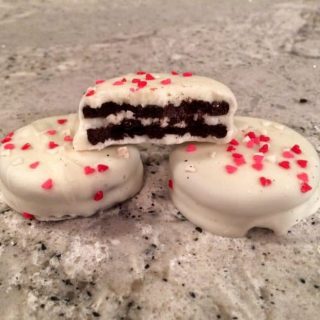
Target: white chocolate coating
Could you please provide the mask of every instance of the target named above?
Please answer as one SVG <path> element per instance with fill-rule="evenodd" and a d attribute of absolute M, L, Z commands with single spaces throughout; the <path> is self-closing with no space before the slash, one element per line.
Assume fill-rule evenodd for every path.
<path fill-rule="evenodd" d="M 166 74 L 156 74 L 152 73 L 153 80 L 146 80 L 148 75 L 128 74 L 104 81 L 92 87 L 88 88 L 87 93 L 82 97 L 79 107 L 79 128 L 75 136 L 74 143 L 75 150 L 84 150 L 101 149 L 109 145 L 116 144 L 133 144 L 149 142 L 161 144 L 179 144 L 188 141 L 202 141 L 224 143 L 228 142 L 233 132 L 233 117 L 237 107 L 237 103 L 233 94 L 229 88 L 223 84 L 213 79 L 199 76 L 189 76 Z M 219 116 L 205 116 L 207 124 L 223 124 L 227 126 L 228 134 L 223 138 L 218 138 L 211 136 L 204 138 L 192 136 L 188 133 L 182 136 L 171 134 L 166 134 L 162 139 L 151 139 L 145 135 L 126 138 L 114 141 L 110 139 L 96 145 L 92 145 L 87 138 L 87 130 L 106 126 L 110 123 L 119 125 L 124 118 L 132 119 L 132 112 L 120 112 L 116 115 L 111 115 L 105 118 L 98 118 L 92 119 L 84 118 L 82 110 L 86 105 L 96 109 L 106 102 L 113 102 L 120 105 L 124 103 L 137 106 L 155 105 L 161 107 L 171 104 L 175 106 L 179 106 L 183 100 L 200 100 L 208 102 L 219 101 L 226 101 L 229 105 L 229 111 L 227 115 Z M 131 82 L 137 79 L 146 83 L 145 87 L 139 88 L 138 82 Z M 141 119 L 145 124 L 150 124 L 153 119 Z M 165 121 L 161 121 L 161 127 L 168 125 Z M 162 84 L 168 79 L 170 80 L 168 84 Z M 183 122 L 178 125 L 183 126 Z"/>
<path fill-rule="evenodd" d="M 31 214 L 40 220 L 57 220 L 71 218 L 78 216 L 89 216 L 101 209 L 108 208 L 131 197 L 140 190 L 143 180 L 143 167 L 138 150 L 134 147 L 125 147 L 126 153 L 116 147 L 112 147 L 99 151 L 91 151 L 75 152 L 72 143 L 72 138 L 78 125 L 78 118 L 76 113 L 64 116 L 41 119 L 16 131 L 10 140 L 0 146 L 0 189 L 7 204 L 18 212 Z M 25 146 L 25 151 L 20 148 L 28 142 L 31 146 Z M 51 140 L 51 149 L 49 146 Z"/>
<path fill-rule="evenodd" d="M 244 117 L 235 117 L 235 125 L 238 129 L 234 136 L 239 145 L 217 145 L 208 143 L 178 146 L 170 155 L 170 162 L 171 180 L 169 184 L 172 199 L 176 207 L 191 221 L 197 225 L 217 235 L 236 237 L 243 236 L 253 227 L 262 227 L 271 229 L 278 234 L 282 234 L 303 218 L 315 213 L 320 205 L 320 165 L 318 156 L 312 145 L 302 136 L 288 127 L 261 119 Z M 253 146 L 247 143 L 252 139 L 244 135 L 250 131 L 270 137 L 270 141 L 266 142 L 261 141 Z M 240 154 L 246 163 L 234 159 L 233 153 Z M 269 151 L 258 152 L 264 144 L 268 144 Z M 252 158 L 257 155 L 263 167 L 254 164 L 258 162 Z M 301 151 L 295 149 L 296 153 L 290 150 L 294 145 L 298 145 Z M 229 146 L 236 149 L 231 151 L 226 151 Z M 288 161 L 290 168 L 286 168 L 287 164 L 282 161 Z"/>

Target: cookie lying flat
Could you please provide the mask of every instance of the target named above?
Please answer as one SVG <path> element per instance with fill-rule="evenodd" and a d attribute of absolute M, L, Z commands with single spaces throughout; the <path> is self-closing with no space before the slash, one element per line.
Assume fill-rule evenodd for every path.
<path fill-rule="evenodd" d="M 237 107 L 235 97 L 228 87 L 210 78 L 194 76 L 190 73 L 185 73 L 181 75 L 173 74 L 147 74 L 142 71 L 135 74 L 129 74 L 108 80 L 98 80 L 95 87 L 89 88 L 81 100 L 79 110 L 80 124 L 74 140 L 74 146 L 76 150 L 101 149 L 112 144 L 127 144 L 148 142 L 166 144 L 178 144 L 188 141 L 228 142 L 233 131 L 233 116 Z"/>
<path fill-rule="evenodd" d="M 5 201 L 8 205 L 28 218 L 34 216 L 40 220 L 56 220 L 70 218 L 78 216 L 90 216 L 100 209 L 108 208 L 131 197 L 138 192 L 142 185 L 143 175 L 143 167 L 138 150 L 134 147 L 111 147 L 101 151 L 75 152 L 72 145 L 72 139 L 78 124 L 78 117 L 74 114 L 64 116 L 42 119 L 20 129 L 4 138 L 0 147 L 0 189 Z"/>
<path fill-rule="evenodd" d="M 169 185 L 172 199 L 177 208 L 190 220 L 197 225 L 213 233 L 226 236 L 244 236 L 248 230 L 254 227 L 262 227 L 271 229 L 276 233 L 284 233 L 293 225 L 303 218 L 316 212 L 320 205 L 320 197 L 319 180 L 320 168 L 318 155 L 310 143 L 298 133 L 287 127 L 276 123 L 254 118 L 235 117 L 235 125 L 239 130 L 228 145 L 216 145 L 207 143 L 183 145 L 177 147 L 170 156 L 171 179 Z"/>

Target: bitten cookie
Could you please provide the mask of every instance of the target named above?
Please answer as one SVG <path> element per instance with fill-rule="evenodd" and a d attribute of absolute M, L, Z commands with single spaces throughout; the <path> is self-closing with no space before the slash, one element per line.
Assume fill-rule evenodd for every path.
<path fill-rule="evenodd" d="M 28 218 L 34 217 L 40 220 L 57 220 L 70 218 L 78 216 L 89 216 L 101 209 L 108 208 L 131 197 L 141 189 L 143 177 L 143 167 L 138 150 L 134 147 L 112 147 L 99 151 L 92 151 L 76 152 L 72 145 L 73 136 L 78 125 L 78 117 L 74 114 L 64 116 L 42 119 L 35 122 L 7 135 L 2 141 L 0 148 L 0 188 L 5 201 L 8 205 Z"/>
<path fill-rule="evenodd" d="M 234 237 L 243 236 L 253 227 L 261 227 L 268 228 L 279 234 L 286 232 L 289 228 L 303 218 L 316 212 L 320 205 L 319 177 L 320 171 L 319 158 L 313 146 L 301 135 L 289 128 L 280 124 L 261 119 L 242 117 L 235 117 L 235 124 L 238 129 L 233 138 L 227 145 L 218 145 L 206 143 L 200 144 L 185 144 L 177 147 L 170 155 L 170 162 L 171 178 L 169 182 L 170 193 L 175 206 L 193 223 L 215 234 Z"/>
<path fill-rule="evenodd" d="M 112 144 L 134 144 L 146 142 L 165 144 L 178 144 L 188 141 L 202 141 L 224 143 L 229 141 L 233 130 L 233 116 L 237 107 L 236 99 L 230 89 L 223 84 L 206 77 L 195 76 L 190 73 L 176 74 L 153 74 L 142 72 L 135 74 L 129 74 L 108 80 L 97 80 L 95 86 L 89 88 L 81 100 L 79 108 L 79 127 L 74 140 L 75 150 L 101 149 Z"/>

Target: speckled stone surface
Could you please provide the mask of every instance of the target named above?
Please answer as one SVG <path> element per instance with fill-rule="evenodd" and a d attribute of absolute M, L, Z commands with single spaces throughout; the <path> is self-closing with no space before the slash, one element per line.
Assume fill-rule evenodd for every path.
<path fill-rule="evenodd" d="M 144 188 L 138 196 L 108 212 L 98 214 L 91 218 L 51 223 L 24 220 L 0 201 L 0 301 L 1 319 L 258 319 L 319 319 L 320 305 L 320 212 L 291 229 L 287 236 L 277 237 L 267 230 L 253 230 L 245 239 L 231 239 L 214 236 L 197 228 L 183 218 L 171 204 L 166 187 L 169 148 L 142 150 L 146 171 Z M 289 125 L 308 138 L 320 152 L 320 9 L 318 1 L 213 1 L 206 0 L 192 1 L 104 1 L 86 0 L 12 1 L 0 0 L 0 117 L 2 134 L 41 117 L 77 111 L 81 94 L 95 79 L 109 77 L 139 69 L 158 71 L 183 70 L 214 77 L 230 86 L 238 98 L 240 114 L 267 118 Z"/>

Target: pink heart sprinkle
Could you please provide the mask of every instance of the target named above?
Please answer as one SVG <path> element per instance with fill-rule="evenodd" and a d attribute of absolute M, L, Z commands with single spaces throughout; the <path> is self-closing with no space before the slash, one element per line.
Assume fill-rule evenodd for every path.
<path fill-rule="evenodd" d="M 261 162 L 257 162 L 253 164 L 252 163 L 252 168 L 258 171 L 264 170 L 263 169 L 263 164 Z"/>
<path fill-rule="evenodd" d="M 8 143 L 4 145 L 4 149 L 8 150 L 12 150 L 15 149 L 15 145 L 11 143 Z"/>
<path fill-rule="evenodd" d="M 272 183 L 273 182 L 269 179 L 264 177 L 260 177 L 259 180 L 260 180 L 260 184 L 264 187 L 270 186 Z"/>
<path fill-rule="evenodd" d="M 253 158 L 254 161 L 260 163 L 264 160 L 264 156 L 262 155 L 254 155 Z"/>
<path fill-rule="evenodd" d="M 57 123 L 61 125 L 65 124 L 68 120 L 66 119 L 59 119 L 58 118 Z"/>
<path fill-rule="evenodd" d="M 38 161 L 32 163 L 28 166 L 32 169 L 35 169 L 39 166 L 40 162 Z"/>
<path fill-rule="evenodd" d="M 64 137 L 64 141 L 67 142 L 72 142 L 73 141 L 73 137 L 69 135 L 68 135 Z"/>
<path fill-rule="evenodd" d="M 84 169 L 84 171 L 85 175 L 89 175 L 94 173 L 95 171 L 95 169 L 89 166 L 85 166 Z"/>
<path fill-rule="evenodd" d="M 294 158 L 294 154 L 290 151 L 284 151 L 282 154 L 283 157 L 286 158 Z"/>
<path fill-rule="evenodd" d="M 259 141 L 265 142 L 269 142 L 270 141 L 270 137 L 264 135 L 260 135 L 259 139 L 261 140 Z"/>
<path fill-rule="evenodd" d="M 172 191 L 173 189 L 173 180 L 169 179 L 168 182 L 168 186 Z"/>
<path fill-rule="evenodd" d="M 279 166 L 285 169 L 290 169 L 290 162 L 288 161 L 282 161 L 278 163 Z"/>
<path fill-rule="evenodd" d="M 115 86 L 120 86 L 124 84 L 125 83 L 121 80 L 117 80 L 119 81 L 116 81 L 112 84 Z"/>
<path fill-rule="evenodd" d="M 53 141 L 50 141 L 48 144 L 48 148 L 51 149 L 53 149 L 59 146 L 58 144 Z"/>
<path fill-rule="evenodd" d="M 226 171 L 228 174 L 232 174 L 236 172 L 237 171 L 237 167 L 230 165 L 226 165 L 225 167 Z"/>
<path fill-rule="evenodd" d="M 25 212 L 22 213 L 23 218 L 24 218 L 28 220 L 33 220 L 34 218 L 34 216 L 32 214 Z"/>
<path fill-rule="evenodd" d="M 145 81 L 141 81 L 137 83 L 138 87 L 139 89 L 140 87 L 140 89 L 145 87 L 147 84 L 147 82 Z"/>
<path fill-rule="evenodd" d="M 297 145 L 295 145 L 291 148 L 291 152 L 292 151 L 297 154 L 301 154 L 302 152 L 299 145 L 295 144 Z"/>
<path fill-rule="evenodd" d="M 132 87 L 129 89 L 131 92 L 136 92 L 138 90 Z"/>
<path fill-rule="evenodd" d="M 171 79 L 169 78 L 165 79 L 160 82 L 162 85 L 167 85 L 171 84 Z"/>
<path fill-rule="evenodd" d="M 98 164 L 97 168 L 98 172 L 104 172 L 108 170 L 109 168 L 109 166 L 102 164 Z"/>
<path fill-rule="evenodd" d="M 253 148 L 255 143 L 253 142 L 255 141 L 251 140 L 246 143 L 246 147 L 251 149 L 252 148 Z"/>
<path fill-rule="evenodd" d="M 104 196 L 103 191 L 98 191 L 94 196 L 94 200 L 97 201 L 98 201 L 102 200 Z"/>
<path fill-rule="evenodd" d="M 95 90 L 91 89 L 92 90 L 88 90 L 85 95 L 85 96 L 90 97 L 88 96 L 93 96 L 95 94 Z"/>
<path fill-rule="evenodd" d="M 299 159 L 301 160 L 297 160 L 297 164 L 302 168 L 306 168 L 308 163 L 308 161 L 307 160 L 303 160 Z"/>
<path fill-rule="evenodd" d="M 189 144 L 186 148 L 186 152 L 190 152 L 188 153 L 194 152 L 198 149 L 197 148 L 195 144 Z"/>
<path fill-rule="evenodd" d="M 45 181 L 41 186 L 43 189 L 48 190 L 52 189 L 53 187 L 53 180 L 51 179 L 49 179 Z"/>
<path fill-rule="evenodd" d="M 311 190 L 312 190 L 312 188 L 309 184 L 304 182 L 304 184 L 303 182 L 300 189 L 302 193 L 305 193 Z"/>
<path fill-rule="evenodd" d="M 231 145 L 235 146 L 239 145 L 239 143 L 236 139 L 232 139 L 229 143 Z"/>
<path fill-rule="evenodd" d="M 269 151 L 269 147 L 268 144 L 264 144 L 259 150 L 259 152 L 266 153 Z"/>
<path fill-rule="evenodd" d="M 97 85 L 101 84 L 105 82 L 105 80 L 99 80 L 101 79 L 95 81 L 96 86 Z"/>
<path fill-rule="evenodd" d="M 190 72 L 185 72 L 181 75 L 183 75 L 183 77 L 191 77 L 193 74 Z"/>
<path fill-rule="evenodd" d="M 52 136 L 56 134 L 58 132 L 55 130 L 49 130 L 45 133 Z"/>
<path fill-rule="evenodd" d="M 299 173 L 301 174 L 297 174 L 297 178 L 302 181 L 305 182 L 309 182 L 309 178 L 307 173 Z"/>
<path fill-rule="evenodd" d="M 147 75 L 146 73 L 145 79 L 149 81 L 151 80 L 155 80 L 154 76 L 152 74 L 148 73 Z"/>
<path fill-rule="evenodd" d="M 234 163 L 238 166 L 240 166 L 246 164 L 246 162 L 244 158 L 242 157 L 240 158 L 233 158 Z"/>
<path fill-rule="evenodd" d="M 25 143 L 21 148 L 21 150 L 25 150 L 23 151 L 30 149 L 31 148 L 31 144 L 29 143 Z"/>

